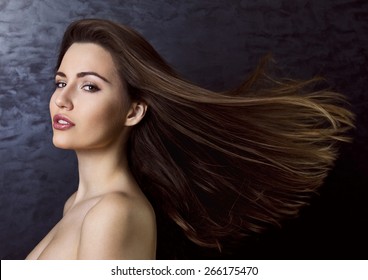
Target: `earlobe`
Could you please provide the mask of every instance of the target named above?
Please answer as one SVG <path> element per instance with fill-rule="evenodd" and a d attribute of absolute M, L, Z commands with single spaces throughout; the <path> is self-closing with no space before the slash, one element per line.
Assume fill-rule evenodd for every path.
<path fill-rule="evenodd" d="M 132 102 L 132 103 L 126 117 L 125 124 L 125 126 L 133 126 L 139 123 L 144 117 L 146 113 L 147 109 L 147 105 L 146 103 L 142 101 L 137 101 L 139 102 Z"/>

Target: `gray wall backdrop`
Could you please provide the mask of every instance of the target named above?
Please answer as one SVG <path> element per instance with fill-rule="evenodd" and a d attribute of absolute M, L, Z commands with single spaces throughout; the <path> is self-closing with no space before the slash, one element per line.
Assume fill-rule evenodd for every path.
<path fill-rule="evenodd" d="M 218 90 L 234 86 L 253 69 L 260 57 L 271 52 L 286 75 L 296 78 L 309 78 L 315 75 L 325 76 L 333 87 L 349 96 L 358 118 L 354 144 L 345 146 L 340 158 L 321 191 L 321 195 L 302 213 L 301 218 L 286 224 L 283 230 L 275 231 L 239 245 L 239 250 L 230 256 L 199 251 L 193 246 L 186 258 L 264 258 L 285 259 L 362 258 L 367 251 L 368 221 L 367 115 L 368 1 L 364 0 L 195 0 L 180 1 L 170 0 L 85 1 L 81 0 L 0 0 L 0 259 L 22 259 L 61 217 L 64 200 L 74 191 L 77 184 L 76 163 L 72 152 L 57 150 L 52 146 L 48 104 L 53 88 L 53 69 L 59 42 L 66 26 L 73 20 L 88 17 L 97 17 L 115 20 L 133 27 L 140 31 L 173 66 L 187 78 L 205 87 Z"/>

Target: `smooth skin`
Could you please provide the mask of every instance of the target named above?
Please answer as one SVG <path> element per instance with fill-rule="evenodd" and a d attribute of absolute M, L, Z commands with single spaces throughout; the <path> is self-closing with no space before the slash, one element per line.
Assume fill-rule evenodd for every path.
<path fill-rule="evenodd" d="M 68 50 L 65 55 L 55 77 L 56 89 L 50 100 L 50 108 L 51 120 L 58 113 L 72 121 L 75 125 L 66 130 L 53 129 L 53 142 L 56 147 L 75 150 L 78 159 L 79 179 L 78 190 L 66 201 L 63 217 L 26 258 L 29 259 L 154 259 L 156 250 L 156 223 L 153 208 L 138 186 L 129 169 L 126 153 L 126 144 L 130 130 L 144 118 L 148 106 L 143 102 L 136 102 L 129 99 L 126 85 L 119 77 L 110 53 L 98 45 L 90 43 L 74 43 Z"/>

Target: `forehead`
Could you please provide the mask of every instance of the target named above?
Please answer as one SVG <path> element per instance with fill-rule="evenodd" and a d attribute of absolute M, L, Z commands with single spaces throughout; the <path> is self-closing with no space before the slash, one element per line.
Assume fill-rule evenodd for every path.
<path fill-rule="evenodd" d="M 84 71 L 95 71 L 105 75 L 112 76 L 116 75 L 117 71 L 112 57 L 110 53 L 102 47 L 96 44 L 92 43 L 73 43 L 69 48 L 65 54 L 60 65 L 59 70 L 71 73 L 76 73 Z"/>

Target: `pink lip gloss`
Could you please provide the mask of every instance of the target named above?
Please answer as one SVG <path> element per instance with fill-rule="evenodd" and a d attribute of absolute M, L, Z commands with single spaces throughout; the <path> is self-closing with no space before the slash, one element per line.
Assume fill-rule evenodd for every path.
<path fill-rule="evenodd" d="M 56 114 L 53 118 L 53 128 L 59 130 L 67 130 L 76 125 L 66 117 L 60 114 Z"/>

